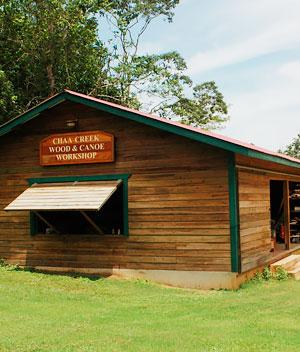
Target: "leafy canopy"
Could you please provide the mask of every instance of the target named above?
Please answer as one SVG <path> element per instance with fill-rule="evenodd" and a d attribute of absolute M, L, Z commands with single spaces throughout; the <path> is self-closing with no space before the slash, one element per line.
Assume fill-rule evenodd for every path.
<path fill-rule="evenodd" d="M 300 159 L 300 132 L 297 137 L 293 139 L 291 143 L 289 145 L 288 144 L 284 150 L 280 150 L 280 152 L 281 152 L 288 155 L 293 157 L 298 158 Z"/>
<path fill-rule="evenodd" d="M 191 78 L 186 75 L 187 66 L 184 59 L 176 51 L 152 54 L 140 52 L 140 45 L 144 33 L 152 22 L 159 16 L 172 23 L 175 8 L 180 0 L 111 0 L 0 0 L 0 81 L 1 85 L 0 98 L 0 117 L 3 121 L 24 111 L 50 96 L 66 88 L 115 102 L 127 106 L 157 113 L 167 118 L 174 118 L 188 124 L 209 128 L 219 128 L 228 118 L 227 104 L 213 81 L 194 86 Z"/>

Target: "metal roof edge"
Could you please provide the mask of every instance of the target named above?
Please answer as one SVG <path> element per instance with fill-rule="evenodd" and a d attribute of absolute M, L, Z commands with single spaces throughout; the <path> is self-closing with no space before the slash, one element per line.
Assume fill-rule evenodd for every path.
<path fill-rule="evenodd" d="M 245 143 L 228 138 L 206 131 L 161 118 L 122 106 L 68 90 L 64 91 L 44 101 L 31 109 L 0 126 L 0 136 L 4 135 L 8 133 L 18 126 L 36 117 L 42 112 L 57 105 L 66 100 L 78 103 L 122 117 L 184 137 L 219 148 L 223 149 L 227 151 L 280 164 L 293 167 L 300 168 L 300 160 L 256 147 L 248 145 Z"/>

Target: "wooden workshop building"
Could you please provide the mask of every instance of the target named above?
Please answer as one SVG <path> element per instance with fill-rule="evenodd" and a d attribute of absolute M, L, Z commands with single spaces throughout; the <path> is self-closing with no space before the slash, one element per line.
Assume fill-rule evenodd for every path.
<path fill-rule="evenodd" d="M 146 114 L 81 94 L 66 90 L 19 116 L 0 126 L 0 195 L 1 199 L 0 222 L 0 257 L 11 263 L 44 271 L 143 278 L 176 286 L 196 288 L 235 288 L 258 269 L 296 250 L 300 243 L 300 160 L 272 152 L 209 132 Z"/>

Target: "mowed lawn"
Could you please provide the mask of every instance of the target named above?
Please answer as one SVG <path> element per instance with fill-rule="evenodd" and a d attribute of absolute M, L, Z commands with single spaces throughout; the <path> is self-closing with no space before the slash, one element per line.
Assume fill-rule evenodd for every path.
<path fill-rule="evenodd" d="M 70 351 L 228 351 L 300 351 L 300 282 L 290 280 L 281 282 L 277 281 L 248 284 L 238 291 L 197 291 L 169 288 L 142 281 L 107 279 L 92 280 L 87 278 L 76 278 L 10 270 L 0 268 L 0 310 L 1 314 L 0 337 L 0 351 L 53 351 L 57 352 Z"/>

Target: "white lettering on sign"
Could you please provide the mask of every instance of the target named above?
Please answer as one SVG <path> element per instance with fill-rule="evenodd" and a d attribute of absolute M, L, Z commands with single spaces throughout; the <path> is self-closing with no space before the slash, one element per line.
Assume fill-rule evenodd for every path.
<path fill-rule="evenodd" d="M 49 150 L 52 153 L 64 153 L 69 152 L 71 151 L 71 147 L 68 145 L 66 146 L 61 146 L 51 147 L 50 145 Z"/>
<path fill-rule="evenodd" d="M 95 152 L 91 153 L 86 153 L 68 154 L 57 154 L 56 156 L 56 160 L 60 161 L 65 160 L 82 160 L 80 159 L 88 160 L 95 159 L 97 155 L 97 153 Z"/>
<path fill-rule="evenodd" d="M 67 138 L 55 138 L 53 139 L 53 143 L 54 145 L 67 144 L 72 144 L 73 142 L 71 137 Z"/>
<path fill-rule="evenodd" d="M 92 142 L 98 142 L 100 141 L 98 136 L 94 135 L 89 135 L 85 136 L 76 136 L 75 139 L 75 143 L 83 143 L 87 142 L 85 143 Z"/>
<path fill-rule="evenodd" d="M 52 135 L 42 140 L 40 146 L 40 161 L 42 166 L 53 165 L 78 164 L 89 163 L 110 162 L 114 161 L 114 136 L 109 133 L 101 131 L 90 131 L 88 132 L 80 132 Z"/>
<path fill-rule="evenodd" d="M 104 150 L 104 143 L 97 143 L 99 144 L 94 144 L 84 145 L 84 144 L 79 146 L 79 150 L 81 151 L 85 151 L 100 150 Z"/>
<path fill-rule="evenodd" d="M 100 141 L 98 136 L 94 135 L 90 135 L 82 136 L 79 135 L 72 139 L 71 137 L 65 138 L 54 138 L 53 141 L 54 146 L 49 146 L 49 153 L 55 153 L 56 160 L 60 161 L 63 160 L 72 160 L 91 159 L 95 159 L 97 154 L 98 153 L 87 153 L 65 154 L 58 154 L 61 153 L 77 152 L 104 151 L 105 149 L 105 143 L 94 143 Z M 78 143 L 77 145 L 69 145 L 67 144 Z M 91 143 L 89 144 L 79 144 L 80 143 Z"/>

